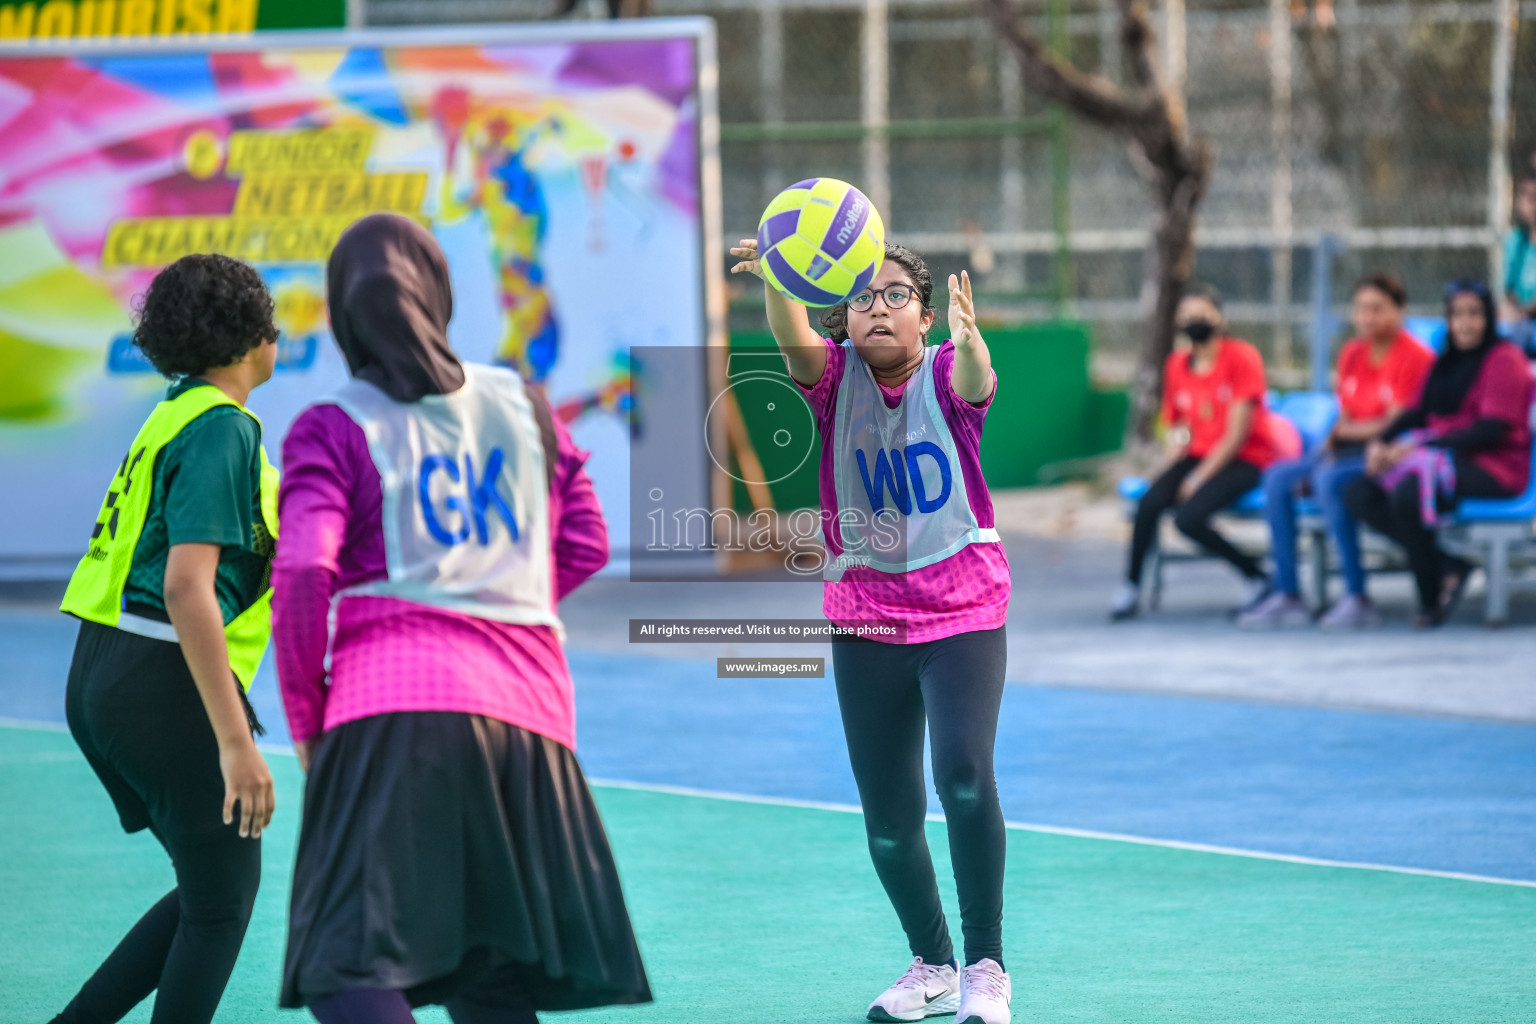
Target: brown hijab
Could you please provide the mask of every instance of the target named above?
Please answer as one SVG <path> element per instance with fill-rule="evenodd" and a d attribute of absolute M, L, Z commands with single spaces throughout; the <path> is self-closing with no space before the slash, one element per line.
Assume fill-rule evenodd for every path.
<path fill-rule="evenodd" d="M 447 262 L 431 233 L 414 221 L 398 214 L 378 213 L 360 219 L 343 232 L 330 257 L 327 269 L 327 301 L 333 334 L 353 376 L 379 387 L 399 402 L 414 402 L 426 395 L 450 393 L 464 385 L 464 370 L 445 334 L 452 315 L 452 297 Z"/>

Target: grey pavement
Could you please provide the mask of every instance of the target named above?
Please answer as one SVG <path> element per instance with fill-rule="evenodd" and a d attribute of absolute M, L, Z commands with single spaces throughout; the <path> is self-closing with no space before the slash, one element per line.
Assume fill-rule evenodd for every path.
<path fill-rule="evenodd" d="M 1372 577 L 1371 585 L 1386 620 L 1380 628 L 1350 635 L 1325 634 L 1315 629 L 1280 633 L 1248 633 L 1234 627 L 1226 614 L 1242 593 L 1235 575 L 1218 562 L 1179 563 L 1169 567 L 1162 607 L 1128 623 L 1110 624 L 1105 611 L 1123 565 L 1123 547 L 1104 541 L 1054 540 L 1004 533 L 1015 583 L 1009 613 L 1009 681 L 1031 684 L 1066 685 L 1536 723 L 1536 598 L 1516 593 L 1509 626 L 1493 631 L 1482 626 L 1482 589 L 1477 576 L 1454 622 L 1434 631 L 1416 632 L 1409 628 L 1412 606 L 1409 580 L 1404 574 Z M 810 618 L 820 615 L 820 583 L 755 582 L 635 583 L 606 576 L 590 582 L 561 605 L 572 645 L 645 657 L 826 656 L 826 644 L 765 644 L 629 643 L 628 618 Z"/>
<path fill-rule="evenodd" d="M 1386 621 L 1382 628 L 1354 635 L 1330 635 L 1315 631 L 1252 634 L 1236 630 L 1225 614 L 1241 593 L 1234 574 L 1216 562 L 1171 565 L 1162 609 L 1125 624 L 1110 624 L 1104 614 L 1124 559 L 1122 546 L 1105 541 L 1048 539 L 1004 533 L 1015 582 L 1009 617 L 1009 681 L 1025 684 L 1063 685 L 1536 723 L 1536 598 L 1516 594 L 1509 627 L 1491 631 L 1481 624 L 1481 587 L 1475 582 L 1455 621 L 1438 630 L 1417 633 L 1408 628 L 1411 605 L 1407 577 L 1373 577 L 1372 586 Z M 829 644 L 761 644 L 629 643 L 629 618 L 819 618 L 821 591 L 819 582 L 716 581 L 637 583 L 617 574 L 591 580 L 561 605 L 570 646 L 638 657 L 710 659 L 719 656 L 827 656 Z M 35 630 L 35 614 L 56 607 L 58 584 L 8 584 L 0 589 L 0 631 Z"/>

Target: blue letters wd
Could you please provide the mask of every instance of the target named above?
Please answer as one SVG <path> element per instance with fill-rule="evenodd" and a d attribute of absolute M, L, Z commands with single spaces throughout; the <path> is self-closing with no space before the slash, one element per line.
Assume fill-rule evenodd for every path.
<path fill-rule="evenodd" d="M 506 524 L 514 542 L 519 540 L 520 532 L 514 513 L 497 491 L 496 484 L 501 474 L 504 456 L 500 448 L 492 448 L 478 483 L 472 459 L 465 455 L 463 479 L 466 485 L 467 499 L 451 492 L 445 499 L 446 509 L 460 513 L 462 519 L 457 531 L 449 533 L 438 518 L 431 501 L 431 478 L 434 471 L 442 470 L 455 485 L 462 479 L 458 467 L 448 456 L 437 454 L 429 455 L 422 459 L 419 476 L 419 496 L 427 529 L 438 542 L 450 547 L 468 540 L 472 522 L 476 538 L 483 546 L 490 541 L 486 517 L 487 508 L 494 508 Z"/>
<path fill-rule="evenodd" d="M 881 512 L 885 509 L 884 491 L 889 488 L 896 507 L 905 515 L 911 515 L 914 498 L 919 513 L 930 513 L 944 506 L 950 496 L 952 488 L 952 470 L 946 455 L 940 447 L 928 440 L 908 445 L 905 452 L 892 448 L 889 459 L 884 449 L 876 449 L 874 476 L 871 480 L 867 457 L 862 449 L 855 450 L 856 459 L 872 512 Z M 941 488 L 937 497 L 931 499 L 926 495 L 919 459 L 923 454 L 933 458 L 939 468 Z"/>

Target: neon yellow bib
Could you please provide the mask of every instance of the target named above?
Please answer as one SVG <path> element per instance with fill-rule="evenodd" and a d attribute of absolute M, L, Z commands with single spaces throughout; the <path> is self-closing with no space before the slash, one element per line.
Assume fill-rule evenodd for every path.
<path fill-rule="evenodd" d="M 222 405 L 236 405 L 260 425 L 258 419 L 214 386 L 195 387 L 157 405 L 136 436 L 106 494 L 88 550 L 72 576 L 61 605 L 63 611 L 100 624 L 118 627 L 123 620 L 123 597 L 135 550 L 147 517 L 155 463 L 161 450 L 185 427 L 203 413 Z M 224 628 L 231 667 L 243 687 L 249 690 L 270 638 L 272 591 L 269 586 L 253 604 L 241 612 Z M 261 446 L 260 506 L 264 525 L 275 540 L 278 531 L 277 508 L 278 474 Z M 164 639 L 174 639 L 174 631 L 166 625 Z"/>

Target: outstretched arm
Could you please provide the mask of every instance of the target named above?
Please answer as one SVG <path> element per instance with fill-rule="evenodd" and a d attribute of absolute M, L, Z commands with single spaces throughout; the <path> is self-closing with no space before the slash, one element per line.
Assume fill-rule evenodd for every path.
<path fill-rule="evenodd" d="M 971 283 L 967 271 L 963 271 L 959 279 L 954 275 L 949 276 L 949 318 L 951 337 L 954 344 L 954 361 L 951 380 L 955 393 L 972 405 L 982 405 L 991 397 L 995 386 L 989 350 L 976 325 Z"/>
<path fill-rule="evenodd" d="M 776 342 L 787 361 L 790 375 L 805 388 L 814 387 L 821 377 L 827 362 L 826 347 L 820 335 L 810 324 L 806 307 L 787 298 L 765 281 L 764 286 L 769 325 Z M 748 273 L 763 279 L 756 239 L 742 239 L 730 252 L 742 260 L 731 269 L 732 273 Z"/>

